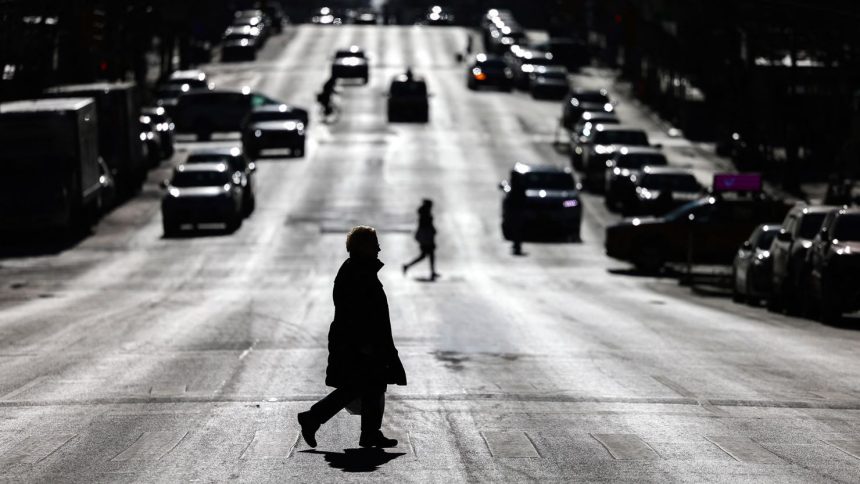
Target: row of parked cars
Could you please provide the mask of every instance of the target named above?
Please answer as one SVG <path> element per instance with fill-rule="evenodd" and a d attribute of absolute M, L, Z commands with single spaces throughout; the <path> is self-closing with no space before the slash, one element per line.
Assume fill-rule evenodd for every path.
<path fill-rule="evenodd" d="M 279 2 L 266 2 L 258 8 L 236 11 L 232 23 L 226 28 L 222 36 L 221 47 L 221 61 L 227 62 L 252 61 L 256 59 L 257 52 L 263 47 L 271 35 L 282 33 L 289 21 L 284 12 Z"/>
<path fill-rule="evenodd" d="M 734 300 L 755 304 L 765 300 L 769 309 L 795 315 L 812 315 L 827 323 L 837 322 L 843 314 L 860 309 L 860 213 L 860 208 L 798 204 L 788 212 L 782 223 L 763 224 L 757 227 L 737 251 L 733 264 L 732 285 Z"/>

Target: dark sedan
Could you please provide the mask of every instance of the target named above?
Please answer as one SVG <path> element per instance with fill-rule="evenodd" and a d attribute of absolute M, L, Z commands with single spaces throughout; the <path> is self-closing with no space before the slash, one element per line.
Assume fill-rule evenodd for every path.
<path fill-rule="evenodd" d="M 255 180 L 256 164 L 247 157 L 242 150 L 236 147 L 227 148 L 206 148 L 193 150 L 185 160 L 185 164 L 214 163 L 225 163 L 234 174 L 233 180 L 238 182 L 243 191 L 242 196 L 243 211 L 246 216 L 253 212 L 255 205 Z"/>
<path fill-rule="evenodd" d="M 488 87 L 509 91 L 512 89 L 512 71 L 500 57 L 481 53 L 477 55 L 474 63 L 468 68 L 467 75 L 467 87 L 472 90 Z"/>
<path fill-rule="evenodd" d="M 248 155 L 254 158 L 261 157 L 266 151 L 279 150 L 287 150 L 290 156 L 299 157 L 305 154 L 306 128 L 308 120 L 308 112 L 303 109 L 281 104 L 279 105 L 266 105 L 254 108 L 244 123 L 242 134 L 243 146 Z"/>
<path fill-rule="evenodd" d="M 684 169 L 665 166 L 645 166 L 640 173 L 631 177 L 634 187 L 631 203 L 625 205 L 622 212 L 626 215 L 663 215 L 678 207 L 701 197 L 704 190 L 693 174 Z"/>
<path fill-rule="evenodd" d="M 365 85 L 369 79 L 369 68 L 367 59 L 363 50 L 354 45 L 346 49 L 338 50 L 335 54 L 331 69 L 331 77 L 338 79 L 361 79 Z"/>
<path fill-rule="evenodd" d="M 649 140 L 647 135 L 643 130 L 623 125 L 597 124 L 589 134 L 580 139 L 578 144 L 571 150 L 571 157 L 576 169 L 577 153 L 581 153 L 581 167 L 584 171 L 584 183 L 591 190 L 600 191 L 604 189 L 607 163 L 621 146 L 649 146 Z"/>
<path fill-rule="evenodd" d="M 572 130 L 574 125 L 580 118 L 583 112 L 588 111 L 603 111 L 610 112 L 614 111 L 614 104 L 609 97 L 608 92 L 604 89 L 598 90 L 575 88 L 565 100 L 563 104 L 562 117 L 562 124 L 567 130 Z"/>
<path fill-rule="evenodd" d="M 189 225 L 193 228 L 199 228 L 204 224 L 224 224 L 228 231 L 234 231 L 241 226 L 243 215 L 242 201 L 243 193 L 239 176 L 228 167 L 227 163 L 200 163 L 188 165 L 184 164 L 176 167 L 170 180 L 163 183 L 166 191 L 161 204 L 163 228 L 165 237 L 177 236 L 183 227 Z"/>
<path fill-rule="evenodd" d="M 860 232 L 860 207 L 833 209 L 826 216 L 818 233 L 813 240 L 807 256 L 808 274 L 804 294 L 807 299 L 807 307 L 817 312 L 818 318 L 825 323 L 838 323 L 844 313 L 860 310 Z"/>
<path fill-rule="evenodd" d="M 579 187 L 570 170 L 550 165 L 529 165 L 518 162 L 510 173 L 510 179 L 502 181 L 499 186 L 504 193 L 502 208 L 502 232 L 506 240 L 521 241 L 536 237 L 563 237 L 572 241 L 579 241 L 582 215 L 582 203 L 579 196 Z"/>
<path fill-rule="evenodd" d="M 746 301 L 752 304 L 756 304 L 769 295 L 771 288 L 771 281 L 772 259 L 769 249 L 772 242 L 781 229 L 781 225 L 773 224 L 762 224 L 757 227 L 737 251 L 733 264 L 732 277 L 733 299 L 737 302 Z"/>
<path fill-rule="evenodd" d="M 644 147 L 624 146 L 619 149 L 607 165 L 605 177 L 605 203 L 607 207 L 613 210 L 621 209 L 634 203 L 636 196 L 634 178 L 638 176 L 646 166 L 664 166 L 668 164 L 666 157 L 657 147 Z"/>
<path fill-rule="evenodd" d="M 687 262 L 697 264 L 731 264 L 737 249 L 757 225 L 781 219 L 789 207 L 780 202 L 760 197 L 745 199 L 728 199 L 717 196 L 709 196 L 689 203 L 661 217 L 641 217 L 626 219 L 607 228 L 605 244 L 607 256 L 630 262 L 642 270 L 651 271 L 659 270 L 668 262 Z"/>
<path fill-rule="evenodd" d="M 529 87 L 532 97 L 536 99 L 549 99 L 554 100 L 564 98 L 568 93 L 570 89 L 567 69 L 563 66 L 538 66 L 533 73 L 531 73 Z"/>
<path fill-rule="evenodd" d="M 387 105 L 387 116 L 389 122 L 414 122 L 425 123 L 429 121 L 429 97 L 425 81 L 419 78 L 415 78 L 405 75 L 400 75 L 393 79 L 390 86 Z"/>
<path fill-rule="evenodd" d="M 174 154 L 175 148 L 175 138 L 174 134 L 175 126 L 171 118 L 167 116 L 166 108 L 159 106 L 157 107 L 142 107 L 141 114 L 149 119 L 155 125 L 155 134 L 159 137 L 160 141 L 161 155 L 162 159 L 170 158 Z"/>

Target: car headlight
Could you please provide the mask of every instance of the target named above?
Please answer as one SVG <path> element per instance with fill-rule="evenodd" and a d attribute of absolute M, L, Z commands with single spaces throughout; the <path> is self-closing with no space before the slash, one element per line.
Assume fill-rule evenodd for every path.
<path fill-rule="evenodd" d="M 171 187 L 168 189 L 168 193 L 171 197 L 176 198 L 180 196 L 180 190 L 175 187 Z"/>

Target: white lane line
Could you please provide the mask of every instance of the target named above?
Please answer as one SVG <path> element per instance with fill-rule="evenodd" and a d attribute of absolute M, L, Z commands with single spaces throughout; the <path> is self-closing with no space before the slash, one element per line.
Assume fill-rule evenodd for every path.
<path fill-rule="evenodd" d="M 660 458 L 659 454 L 638 436 L 634 434 L 595 434 L 591 433 L 592 437 L 602 444 L 614 459 L 619 460 L 651 460 Z"/>
<path fill-rule="evenodd" d="M 824 442 L 838 449 L 855 458 L 860 459 L 860 440 L 824 440 Z"/>
<path fill-rule="evenodd" d="M 521 431 L 483 431 L 481 434 L 492 456 L 496 458 L 539 458 L 541 457 L 534 445 L 525 433 Z"/>
<path fill-rule="evenodd" d="M 37 437 L 29 437 L 23 440 L 0 458 L 0 464 L 35 464 L 51 455 L 77 435 L 75 434 L 56 434 L 54 435 L 45 435 Z"/>
<path fill-rule="evenodd" d="M 296 441 L 296 432 L 274 431 L 256 431 L 251 442 L 242 454 L 241 459 L 277 459 L 289 457 Z"/>
<path fill-rule="evenodd" d="M 176 447 L 184 438 L 188 432 L 154 431 L 156 432 L 144 432 L 140 436 L 132 445 L 110 460 L 116 462 L 131 461 L 157 461 Z"/>
<path fill-rule="evenodd" d="M 37 386 L 47 379 L 47 376 L 43 375 L 35 378 L 31 380 L 27 383 L 8 393 L 0 397 L 0 401 L 9 400 Z"/>
<path fill-rule="evenodd" d="M 151 387 L 149 393 L 152 396 L 160 397 L 169 396 L 179 396 L 184 395 L 187 391 L 187 385 L 183 384 L 172 384 L 168 383 L 166 384 L 158 384 Z"/>
<path fill-rule="evenodd" d="M 730 415 L 729 413 L 713 405 L 706 399 L 698 398 L 695 393 L 686 388 L 679 383 L 664 376 L 660 375 L 652 375 L 652 378 L 659 383 L 665 386 L 683 397 L 697 399 L 698 403 L 706 410 L 717 415 L 725 417 Z"/>
<path fill-rule="evenodd" d="M 713 443 L 733 458 L 740 462 L 766 464 L 774 464 L 785 463 L 779 457 L 766 449 L 759 444 L 748 437 L 738 436 L 706 436 L 706 439 Z"/>

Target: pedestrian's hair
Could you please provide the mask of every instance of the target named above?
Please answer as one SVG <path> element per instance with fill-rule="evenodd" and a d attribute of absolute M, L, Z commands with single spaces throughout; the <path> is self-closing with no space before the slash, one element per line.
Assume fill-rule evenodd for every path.
<path fill-rule="evenodd" d="M 378 241 L 376 231 L 373 227 L 367 226 L 356 226 L 351 229 L 347 236 L 346 243 L 346 248 L 349 253 L 352 253 L 354 249 L 365 244 L 374 243 Z"/>

